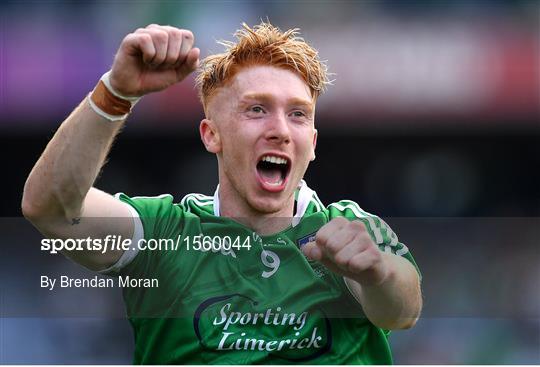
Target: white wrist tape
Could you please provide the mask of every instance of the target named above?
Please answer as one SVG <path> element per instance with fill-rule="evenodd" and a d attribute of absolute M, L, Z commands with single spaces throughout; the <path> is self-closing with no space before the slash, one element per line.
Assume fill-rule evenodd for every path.
<path fill-rule="evenodd" d="M 142 98 L 140 97 L 132 97 L 124 96 L 114 90 L 110 82 L 110 71 L 107 71 L 99 80 L 103 83 L 100 87 L 100 82 L 93 91 L 88 94 L 87 99 L 92 109 L 101 116 L 110 121 L 120 121 L 126 119 L 134 105 Z M 97 93 L 102 96 L 105 91 L 105 89 L 113 95 L 114 97 L 109 97 L 109 102 L 103 102 L 105 103 L 109 103 L 115 98 L 126 102 L 120 102 L 121 110 L 128 113 L 118 115 L 106 112 L 96 104 L 92 98 L 93 92 L 94 94 L 98 88 L 101 92 Z M 98 97 L 98 101 L 102 102 L 104 101 Z M 119 110 L 114 108 L 110 111 L 117 111 Z M 115 104 L 119 102 L 112 102 Z M 105 108 L 105 105 L 101 105 Z"/>
<path fill-rule="evenodd" d="M 113 122 L 124 120 L 128 117 L 129 114 L 119 115 L 112 115 L 105 112 L 98 107 L 93 101 L 91 97 L 92 93 L 91 91 L 87 96 L 88 103 L 95 112 L 106 119 Z"/>
<path fill-rule="evenodd" d="M 111 85 L 110 80 L 110 75 L 111 71 L 110 70 L 103 74 L 103 75 L 100 79 L 105 85 L 110 92 L 117 97 L 131 102 L 132 107 L 143 97 L 130 97 L 122 95 L 115 90 L 114 89 Z"/>

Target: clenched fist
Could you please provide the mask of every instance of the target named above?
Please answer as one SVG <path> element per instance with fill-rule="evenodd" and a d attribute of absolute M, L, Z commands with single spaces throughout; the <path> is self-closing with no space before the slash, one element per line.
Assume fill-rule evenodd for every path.
<path fill-rule="evenodd" d="M 141 96 L 148 93 L 162 90 L 182 80 L 198 67 L 200 51 L 198 48 L 193 48 L 194 36 L 191 31 L 179 29 L 171 26 L 164 26 L 152 24 L 144 28 L 140 28 L 126 36 L 122 41 L 114 60 L 110 76 L 111 85 L 115 91 L 126 96 Z"/>
<path fill-rule="evenodd" d="M 316 240 L 305 245 L 302 250 L 307 257 L 320 262 L 330 270 L 354 280 L 363 285 L 369 286 L 378 285 L 385 281 L 388 275 L 388 270 L 383 258 L 383 254 L 372 240 L 363 223 L 359 221 L 350 221 L 339 216 L 326 224 L 316 233 Z"/>

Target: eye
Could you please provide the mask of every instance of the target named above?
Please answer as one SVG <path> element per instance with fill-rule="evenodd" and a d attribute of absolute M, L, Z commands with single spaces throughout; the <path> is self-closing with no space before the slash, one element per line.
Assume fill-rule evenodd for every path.
<path fill-rule="evenodd" d="M 250 109 L 251 112 L 259 113 L 263 113 L 265 112 L 263 108 L 260 106 L 252 106 Z"/>
<path fill-rule="evenodd" d="M 298 111 L 300 110 L 296 111 L 295 111 L 292 113 L 294 117 L 304 117 L 307 115 L 302 111 Z"/>

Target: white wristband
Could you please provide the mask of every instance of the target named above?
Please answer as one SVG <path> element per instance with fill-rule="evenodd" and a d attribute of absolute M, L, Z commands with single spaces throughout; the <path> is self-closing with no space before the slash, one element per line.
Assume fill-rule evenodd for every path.
<path fill-rule="evenodd" d="M 95 103 L 92 98 L 92 94 L 97 91 L 96 89 L 88 94 L 87 98 L 90 105 L 93 110 L 98 114 L 108 120 L 113 122 L 118 121 L 125 120 L 128 116 L 130 112 L 133 107 L 142 97 L 130 97 L 122 95 L 116 91 L 114 89 L 111 85 L 110 80 L 110 71 L 104 73 L 100 79 L 102 86 L 96 86 L 96 88 L 105 88 L 111 94 L 118 99 L 123 100 L 127 102 L 129 107 L 129 112 L 120 115 L 112 114 L 106 112 Z M 124 111 L 126 111 L 125 106 L 124 107 Z"/>
<path fill-rule="evenodd" d="M 127 118 L 129 114 L 119 115 L 112 115 L 107 113 L 102 110 L 93 102 L 91 97 L 92 93 L 91 91 L 87 96 L 87 99 L 90 106 L 96 113 L 108 120 L 114 122 L 123 120 Z"/>
<path fill-rule="evenodd" d="M 111 71 L 110 70 L 103 74 L 100 80 L 102 81 L 110 92 L 117 97 L 131 102 L 132 107 L 143 97 L 130 97 L 122 95 L 115 90 L 114 89 L 111 85 L 110 80 L 110 75 Z"/>

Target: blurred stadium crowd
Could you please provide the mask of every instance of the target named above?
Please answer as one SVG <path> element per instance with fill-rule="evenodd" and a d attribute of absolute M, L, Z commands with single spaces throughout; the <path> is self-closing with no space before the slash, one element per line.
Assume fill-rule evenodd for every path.
<path fill-rule="evenodd" d="M 39 235 L 21 218 L 19 204 L 25 178 L 57 126 L 82 99 L 111 64 L 114 53 L 124 35 L 149 23 L 169 24 L 192 30 L 203 55 L 222 50 L 215 40 L 231 38 L 243 20 L 251 25 L 267 18 L 282 29 L 298 27 L 306 39 L 319 49 L 336 81 L 318 103 L 316 122 L 319 132 L 318 155 L 305 178 L 325 203 L 345 198 L 357 201 L 364 209 L 382 216 L 410 248 L 422 271 L 425 300 L 424 316 L 414 329 L 390 334 L 396 362 L 402 364 L 540 364 L 540 142 L 540 3 L 536 1 L 357 1 L 213 1 L 7 2 L 1 3 L 0 138 L 6 170 L 0 187 L 5 194 L 0 221 L 0 364 L 130 363 L 133 340 L 118 291 L 64 291 L 52 294 L 38 288 L 40 274 L 91 274 L 63 258 L 39 253 Z M 215 158 L 205 152 L 196 132 L 202 113 L 191 79 L 166 91 L 142 99 L 117 142 L 97 186 L 107 191 L 139 195 L 173 194 L 178 201 L 188 192 L 213 193 L 217 180 Z"/>

